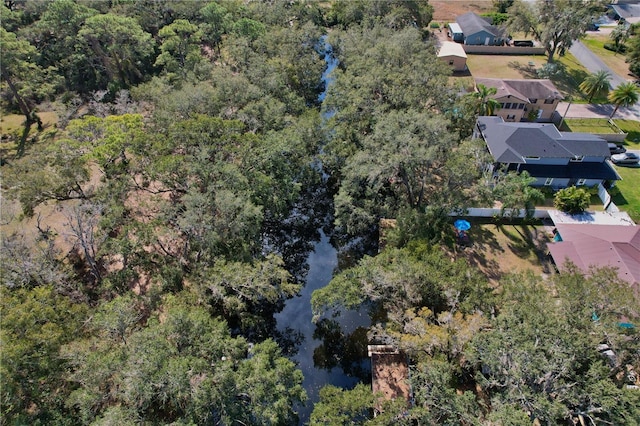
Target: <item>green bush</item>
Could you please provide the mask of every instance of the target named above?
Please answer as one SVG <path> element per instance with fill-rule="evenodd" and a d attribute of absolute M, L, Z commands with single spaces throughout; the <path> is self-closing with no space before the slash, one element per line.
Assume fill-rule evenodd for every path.
<path fill-rule="evenodd" d="M 438 22 L 431 22 L 430 24 L 430 28 L 435 29 L 441 28 L 440 27 L 440 26 Z"/>
<path fill-rule="evenodd" d="M 571 214 L 582 213 L 589 205 L 591 195 L 588 190 L 574 186 L 562 189 L 557 192 L 554 198 L 554 206 L 559 210 Z"/>
<path fill-rule="evenodd" d="M 496 26 L 500 25 L 504 23 L 508 20 L 509 16 L 507 13 L 489 12 L 491 13 L 485 13 L 481 14 L 481 17 L 490 19 L 492 25 Z"/>
<path fill-rule="evenodd" d="M 626 45 L 622 44 L 621 43 L 618 47 L 613 43 L 604 43 L 604 48 L 610 51 L 616 52 L 619 53 L 625 53 L 626 51 Z"/>

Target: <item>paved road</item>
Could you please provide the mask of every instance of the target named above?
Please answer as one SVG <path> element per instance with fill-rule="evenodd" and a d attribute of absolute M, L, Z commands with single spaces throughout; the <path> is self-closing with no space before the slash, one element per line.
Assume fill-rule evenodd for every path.
<path fill-rule="evenodd" d="M 577 39 L 569 50 L 582 64 L 591 74 L 601 70 L 607 71 L 611 77 L 610 83 L 613 89 L 619 85 L 627 81 L 622 77 L 618 75 L 597 56 L 580 41 Z"/>
<path fill-rule="evenodd" d="M 622 77 L 618 75 L 597 56 L 580 41 L 575 41 L 569 51 L 587 68 L 589 72 L 593 73 L 602 70 L 607 71 L 611 77 L 610 85 L 614 88 L 627 81 Z M 608 118 L 614 110 L 614 105 L 598 104 L 576 104 L 560 103 L 557 108 L 557 111 L 564 116 L 566 110 L 566 117 L 571 118 Z M 635 105 L 627 108 L 620 107 L 613 118 L 640 120 L 640 102 Z"/>

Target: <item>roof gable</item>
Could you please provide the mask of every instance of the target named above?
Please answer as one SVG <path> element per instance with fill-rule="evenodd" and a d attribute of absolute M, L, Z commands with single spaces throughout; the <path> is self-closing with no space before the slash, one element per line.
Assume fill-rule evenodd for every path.
<path fill-rule="evenodd" d="M 549 245 L 549 250 L 558 266 L 563 269 L 567 259 L 585 271 L 590 266 L 602 267 L 606 266 L 618 268 L 618 277 L 630 283 L 640 283 L 640 226 L 611 225 L 567 224 L 559 223 L 556 226 L 562 238 L 562 242 L 557 242 Z"/>
<path fill-rule="evenodd" d="M 559 132 L 553 124 L 547 123 L 524 123 L 504 122 L 501 117 L 478 117 L 478 126 L 491 153 L 496 161 L 504 163 L 526 163 L 525 157 L 554 158 L 562 158 L 569 159 L 586 156 L 599 158 L 603 161 L 609 154 L 606 141 L 591 134 Z"/>
<path fill-rule="evenodd" d="M 437 57 L 455 56 L 463 58 L 467 58 L 466 54 L 463 47 L 458 43 L 452 42 L 447 41 L 442 44 L 438 53 Z"/>
<path fill-rule="evenodd" d="M 487 87 L 492 87 L 498 89 L 494 98 L 499 98 L 511 96 L 528 103 L 530 99 L 546 99 L 561 100 L 565 98 L 562 95 L 551 81 L 547 79 L 504 79 L 482 78 L 475 79 L 476 85 L 481 84 Z"/>
<path fill-rule="evenodd" d="M 468 12 L 457 17 L 456 20 L 466 37 L 477 33 L 481 31 L 487 32 L 495 37 L 502 37 L 504 32 L 500 29 L 492 25 L 481 17 L 473 12 Z"/>

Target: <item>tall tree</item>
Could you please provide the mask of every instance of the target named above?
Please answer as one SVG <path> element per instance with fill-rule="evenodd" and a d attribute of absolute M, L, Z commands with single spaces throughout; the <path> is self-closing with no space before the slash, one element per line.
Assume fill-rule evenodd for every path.
<path fill-rule="evenodd" d="M 88 45 L 93 61 L 93 67 L 97 78 L 103 88 L 111 85 L 110 89 L 114 89 L 113 85 L 114 81 L 119 89 L 128 87 L 133 84 L 143 81 L 145 69 L 149 66 L 149 62 L 154 50 L 154 42 L 150 34 L 145 32 L 133 18 L 108 13 L 89 17 L 77 35 Z M 115 93 L 118 90 L 111 90 Z"/>
<path fill-rule="evenodd" d="M 625 42 L 629 39 L 630 35 L 630 29 L 624 24 L 620 24 L 610 33 L 610 38 L 614 41 L 614 45 L 616 49 L 617 54 L 620 50 L 620 49 L 624 47 Z"/>
<path fill-rule="evenodd" d="M 347 159 L 343 169 L 344 177 L 341 188 L 336 198 L 336 214 L 338 222 L 343 225 L 351 232 L 361 232 L 366 226 L 370 226 L 381 216 L 395 216 L 399 208 L 405 207 L 420 209 L 438 199 L 445 203 L 445 197 L 436 197 L 440 191 L 447 191 L 439 183 L 444 173 L 445 152 L 457 142 L 441 131 L 447 124 L 443 121 L 431 118 L 429 114 L 412 110 L 406 110 L 402 112 L 391 111 L 378 119 L 370 135 L 363 139 L 363 148 Z"/>
<path fill-rule="evenodd" d="M 183 76 L 189 71 L 193 71 L 198 64 L 204 59 L 200 53 L 200 47 L 199 43 L 202 37 L 202 32 L 199 30 L 197 25 L 193 24 L 186 20 L 180 19 L 162 28 L 159 33 L 162 43 L 160 47 L 161 53 L 157 58 L 155 65 L 163 67 L 166 73 L 172 73 L 180 72 Z"/>
<path fill-rule="evenodd" d="M 201 9 L 200 9 L 199 13 L 203 21 L 201 25 L 204 35 L 204 40 L 213 45 L 220 55 L 220 44 L 222 40 L 222 36 L 227 32 L 231 25 L 232 21 L 232 17 L 225 7 L 216 2 L 211 2 Z"/>
<path fill-rule="evenodd" d="M 630 28 L 630 36 L 629 41 L 627 45 L 627 60 L 625 61 L 629 63 L 629 69 L 633 75 L 635 75 L 638 79 L 640 76 L 640 25 L 636 24 Z"/>
<path fill-rule="evenodd" d="M 242 337 L 232 337 L 226 324 L 219 319 L 213 319 L 206 309 L 188 304 L 188 295 L 166 298 L 159 313 L 154 311 L 146 325 L 138 310 L 139 299 L 132 296 L 122 296 L 101 305 L 88 324 L 93 334 L 88 338 L 76 341 L 64 347 L 62 353 L 70 368 L 69 379 L 78 386 L 67 398 L 68 409 L 86 424 L 101 416 L 116 416 L 111 410 L 118 405 L 123 411 L 118 415 L 157 424 L 172 423 L 211 424 L 294 424 L 296 419 L 293 405 L 305 401 L 306 395 L 301 385 L 302 375 L 292 362 L 283 358 L 277 345 L 269 340 L 250 347 Z"/>
<path fill-rule="evenodd" d="M 2 386 L 0 390 L 0 407 L 4 423 L 13 424 L 46 424 L 61 423 L 65 417 L 64 399 L 71 390 L 65 378 L 66 363 L 59 355 L 60 347 L 81 335 L 84 322 L 87 316 L 88 308 L 85 304 L 74 303 L 67 297 L 60 295 L 54 287 L 57 283 L 48 282 L 33 288 L 8 289 L 6 281 L 0 285 L 0 340 L 2 344 L 2 361 L 0 365 L 0 375 L 2 379 Z"/>
<path fill-rule="evenodd" d="M 610 85 L 610 80 L 611 76 L 606 70 L 600 70 L 587 76 L 579 86 L 580 90 L 581 90 L 589 96 L 588 101 L 590 103 L 595 95 L 608 92 Z"/>
<path fill-rule="evenodd" d="M 620 106 L 627 107 L 633 105 L 637 103 L 640 97 L 640 88 L 633 82 L 625 82 L 616 87 L 613 91 L 610 92 L 607 99 L 615 105 L 615 107 L 609 118 L 612 118 L 618 110 Z"/>
<path fill-rule="evenodd" d="M 513 4 L 508 10 L 509 15 L 508 26 L 512 32 L 523 32 L 527 35 L 533 35 L 542 45 L 545 49 L 548 63 L 553 62 L 556 53 L 562 54 L 571 47 L 574 41 L 583 38 L 590 23 L 602 13 L 603 2 L 599 0 L 589 0 L 577 2 L 572 0 L 556 0 L 552 1 L 538 0 L 534 2 L 515 0 Z"/>
<path fill-rule="evenodd" d="M 51 68 L 44 69 L 37 65 L 38 50 L 27 41 L 18 39 L 16 35 L 0 27 L 0 44 L 2 44 L 2 65 L 0 71 L 1 78 L 9 88 L 10 95 L 14 100 L 20 111 L 25 116 L 27 129 L 34 123 L 38 122 L 38 127 L 42 131 L 42 122 L 35 110 L 35 103 L 40 101 L 53 94 L 60 81 L 59 77 L 53 74 L 55 70 Z"/>
<path fill-rule="evenodd" d="M 588 309 L 567 309 L 567 305 L 582 305 L 581 299 L 589 295 L 586 305 L 595 299 L 606 300 L 597 296 L 596 282 L 580 277 L 581 285 L 560 285 L 568 299 L 556 299 L 543 282 L 532 274 L 511 276 L 502 282 L 503 290 L 500 313 L 492 322 L 491 328 L 475 336 L 466 354 L 466 359 L 478 370 L 476 377 L 480 386 L 489 394 L 492 406 L 498 407 L 512 405 L 529 414 L 529 422 L 536 419 L 542 424 L 555 424 L 566 422 L 581 424 L 638 424 L 640 395 L 616 383 L 612 370 L 605 364 L 606 358 L 597 352 L 597 346 L 605 339 L 607 334 L 619 335 L 625 333 L 618 327 L 603 329 L 604 325 L 593 321 Z M 638 341 L 634 330 L 626 339 Z M 620 284 L 615 278 L 611 284 L 620 289 Z M 599 274 L 598 281 L 604 277 Z"/>
<path fill-rule="evenodd" d="M 42 15 L 41 19 L 32 26 L 25 29 L 30 39 L 40 53 L 40 62 L 46 66 L 55 66 L 59 69 L 59 73 L 65 77 L 67 89 L 85 93 L 98 89 L 95 84 L 95 79 L 91 77 L 90 60 L 85 51 L 78 48 L 79 44 L 78 34 L 86 19 L 97 14 L 98 11 L 72 0 L 49 1 L 46 10 Z"/>
<path fill-rule="evenodd" d="M 523 208 L 527 217 L 535 207 L 536 203 L 544 201 L 544 195 L 540 190 L 531 186 L 535 179 L 526 170 L 521 173 L 512 172 L 502 174 L 496 181 L 492 181 L 494 185 L 492 192 L 496 200 L 501 201 L 501 215 L 511 217 L 518 216 Z"/>

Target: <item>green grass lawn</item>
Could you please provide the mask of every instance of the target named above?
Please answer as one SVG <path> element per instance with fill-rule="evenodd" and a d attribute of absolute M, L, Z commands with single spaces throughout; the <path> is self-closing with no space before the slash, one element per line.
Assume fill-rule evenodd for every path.
<path fill-rule="evenodd" d="M 568 118 L 563 121 L 563 131 L 601 134 L 612 133 L 618 133 L 618 130 L 613 126 L 611 126 L 608 119 L 601 118 L 595 119 L 586 119 Z"/>
<path fill-rule="evenodd" d="M 14 114 L 5 114 L 4 111 L 0 113 L 0 158 L 6 159 L 15 155 L 19 140 L 23 135 L 25 119 L 24 115 Z M 58 119 L 56 113 L 52 111 L 37 112 L 41 119 L 46 133 L 48 129 L 52 129 Z M 40 137 L 43 133 L 38 132 L 37 126 L 35 123 L 31 126 L 28 138 Z"/>
<path fill-rule="evenodd" d="M 629 149 L 640 149 L 640 121 L 634 120 L 622 120 L 616 119 L 614 121 L 619 128 L 628 134 L 624 142 L 625 146 Z"/>
<path fill-rule="evenodd" d="M 589 48 L 594 53 L 617 74 L 624 78 L 628 78 L 629 66 L 625 61 L 625 53 L 616 53 L 604 48 L 604 43 L 613 43 L 609 35 L 589 33 L 587 37 L 582 40 L 583 44 Z"/>
<path fill-rule="evenodd" d="M 640 223 L 640 167 L 634 167 L 614 166 L 623 179 L 615 184 L 620 193 L 614 189 L 612 192 L 613 202 L 622 210 L 627 212 L 636 223 Z M 615 120 L 615 123 L 628 135 L 624 142 L 627 149 L 640 149 L 640 121 L 630 120 Z"/>
<path fill-rule="evenodd" d="M 640 167 L 630 167 L 614 166 L 623 179 L 617 182 L 615 188 L 610 191 L 613 201 L 622 211 L 626 211 L 629 215 L 636 223 L 640 223 Z"/>

